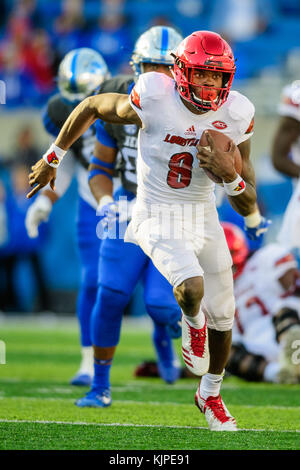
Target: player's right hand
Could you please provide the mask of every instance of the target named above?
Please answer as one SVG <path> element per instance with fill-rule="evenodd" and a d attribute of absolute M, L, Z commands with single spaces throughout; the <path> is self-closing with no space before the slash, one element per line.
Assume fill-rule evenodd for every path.
<path fill-rule="evenodd" d="M 29 237 L 32 238 L 36 238 L 38 235 L 38 228 L 41 223 L 48 221 L 49 215 L 52 209 L 52 203 L 50 199 L 43 194 L 39 196 L 29 208 L 26 214 L 25 222 L 25 226 Z"/>
<path fill-rule="evenodd" d="M 262 241 L 262 239 L 264 235 L 267 231 L 272 222 L 264 217 L 261 217 L 261 221 L 260 221 L 259 225 L 250 228 L 245 223 L 244 228 L 245 232 L 248 238 L 253 241 Z"/>
<path fill-rule="evenodd" d="M 32 188 L 36 184 L 37 184 L 30 193 L 27 194 L 27 198 L 30 198 L 36 194 L 40 189 L 44 187 L 49 183 L 52 190 L 55 190 L 56 168 L 53 167 L 47 164 L 42 157 L 32 168 L 32 173 L 29 174 L 29 183 Z"/>

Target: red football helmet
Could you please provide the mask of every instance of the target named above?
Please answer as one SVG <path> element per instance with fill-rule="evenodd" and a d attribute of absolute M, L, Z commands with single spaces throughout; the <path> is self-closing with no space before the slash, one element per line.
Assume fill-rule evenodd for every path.
<path fill-rule="evenodd" d="M 241 273 L 249 253 L 249 250 L 246 238 L 242 230 L 237 226 L 231 223 L 227 222 L 222 222 L 221 224 L 223 228 L 228 246 L 232 257 L 233 263 L 233 271 L 234 273 L 233 276 L 235 280 Z"/>
<path fill-rule="evenodd" d="M 192 103 L 198 109 L 205 111 L 218 109 L 227 99 L 232 83 L 236 68 L 233 53 L 229 45 L 219 34 L 208 31 L 196 31 L 183 40 L 179 45 L 177 50 L 174 56 L 175 60 L 174 69 L 174 77 L 177 85 L 178 91 L 182 98 Z M 214 71 L 218 71 L 223 73 L 222 82 L 222 87 L 202 86 L 193 82 L 193 75 L 195 69 Z M 190 86 L 201 88 L 201 98 L 195 96 Z"/>

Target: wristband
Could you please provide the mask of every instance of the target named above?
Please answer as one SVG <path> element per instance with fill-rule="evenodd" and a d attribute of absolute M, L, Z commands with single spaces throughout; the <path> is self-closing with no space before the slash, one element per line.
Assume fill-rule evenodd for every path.
<path fill-rule="evenodd" d="M 53 143 L 50 147 L 47 152 L 45 152 L 42 158 L 45 160 L 48 165 L 52 167 L 57 168 L 62 160 L 67 151 L 60 148 Z"/>
<path fill-rule="evenodd" d="M 101 197 L 99 201 L 98 208 L 96 209 L 100 210 L 106 205 L 110 203 L 114 202 L 113 197 L 109 195 L 105 195 Z"/>
<path fill-rule="evenodd" d="M 257 227 L 260 224 L 261 220 L 261 215 L 258 209 L 256 211 L 249 215 L 244 217 L 245 225 L 249 228 Z"/>
<path fill-rule="evenodd" d="M 241 194 L 246 188 L 246 184 L 242 177 L 239 175 L 237 175 L 236 179 L 233 181 L 229 183 L 227 183 L 223 181 L 224 189 L 227 194 L 231 196 L 237 196 Z"/>

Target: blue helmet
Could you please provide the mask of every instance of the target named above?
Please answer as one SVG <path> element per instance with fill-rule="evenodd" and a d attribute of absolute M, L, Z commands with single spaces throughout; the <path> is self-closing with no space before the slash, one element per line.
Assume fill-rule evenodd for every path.
<path fill-rule="evenodd" d="M 100 54 L 95 50 L 88 48 L 79 48 L 71 51 L 64 57 L 59 66 L 58 73 L 58 87 L 61 94 L 66 100 L 72 103 L 81 102 L 84 98 L 98 92 L 102 83 L 110 76 L 106 63 Z"/>
<path fill-rule="evenodd" d="M 170 54 L 175 52 L 179 44 L 184 39 L 174 28 L 167 26 L 154 26 L 142 34 L 136 41 L 130 63 L 136 75 L 143 73 L 143 63 L 152 63 L 173 66 L 174 60 Z"/>

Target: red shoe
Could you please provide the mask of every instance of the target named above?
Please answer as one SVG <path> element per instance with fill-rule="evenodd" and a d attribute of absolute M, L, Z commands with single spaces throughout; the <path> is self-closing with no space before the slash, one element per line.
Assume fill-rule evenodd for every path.
<path fill-rule="evenodd" d="M 204 326 L 200 329 L 196 329 L 190 326 L 186 320 L 184 316 L 182 316 L 182 356 L 187 368 L 191 371 L 194 375 L 201 376 L 207 373 L 209 366 L 209 355 L 208 342 L 207 323 L 206 318 Z"/>
<path fill-rule="evenodd" d="M 200 410 L 204 414 L 209 426 L 209 429 L 213 431 L 237 431 L 237 427 L 235 419 L 231 415 L 225 405 L 222 399 L 220 393 L 217 397 L 211 396 L 206 399 L 202 398 L 199 391 L 199 386 L 195 395 L 195 404 Z"/>

